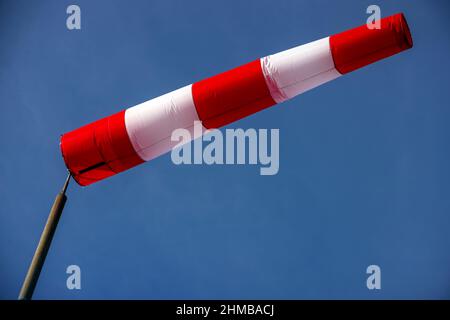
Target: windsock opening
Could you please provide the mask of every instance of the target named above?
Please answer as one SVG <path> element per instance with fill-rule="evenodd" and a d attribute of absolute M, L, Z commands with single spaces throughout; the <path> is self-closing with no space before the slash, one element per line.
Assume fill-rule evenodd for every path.
<path fill-rule="evenodd" d="M 115 114 L 79 128 L 61 136 L 60 145 L 61 152 L 66 165 L 72 176 L 77 183 L 84 186 L 106 178 L 144 162 L 133 149 L 125 127 L 124 115 L 125 110 Z"/>

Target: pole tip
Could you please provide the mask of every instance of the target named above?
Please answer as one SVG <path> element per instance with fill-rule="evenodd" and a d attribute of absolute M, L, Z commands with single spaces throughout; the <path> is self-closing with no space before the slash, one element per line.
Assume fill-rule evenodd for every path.
<path fill-rule="evenodd" d="M 65 194 L 66 191 L 71 177 L 71 175 L 70 171 L 68 171 L 68 175 L 66 179 L 62 189 L 61 192 L 63 194 Z"/>

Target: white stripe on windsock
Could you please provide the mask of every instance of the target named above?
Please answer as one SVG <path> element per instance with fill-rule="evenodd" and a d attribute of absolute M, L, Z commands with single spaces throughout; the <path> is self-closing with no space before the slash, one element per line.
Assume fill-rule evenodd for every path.
<path fill-rule="evenodd" d="M 125 123 L 127 132 L 134 149 L 143 160 L 148 161 L 171 150 L 178 142 L 176 141 L 171 141 L 172 132 L 176 129 L 184 128 L 189 130 L 193 139 L 198 138 L 194 134 L 194 121 L 199 121 L 196 109 L 193 100 L 191 86 L 193 85 L 189 85 L 142 103 L 130 108 L 125 111 Z"/>
<path fill-rule="evenodd" d="M 295 96 L 331 80 L 335 79 L 341 75 L 335 68 L 330 47 L 329 37 L 327 37 L 316 41 L 302 45 L 271 55 L 261 58 L 261 65 L 265 78 L 273 99 L 278 103 L 280 103 Z"/>

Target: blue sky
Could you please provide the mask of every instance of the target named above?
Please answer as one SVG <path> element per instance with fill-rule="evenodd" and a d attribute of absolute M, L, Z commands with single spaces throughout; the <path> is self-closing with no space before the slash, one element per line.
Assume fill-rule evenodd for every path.
<path fill-rule="evenodd" d="M 410 24 L 415 48 L 347 75 L 282 104 L 232 124 L 229 128 L 280 128 L 280 172 L 274 176 L 260 176 L 257 166 L 195 165 L 175 166 L 167 155 L 84 189 L 73 183 L 68 189 L 69 198 L 34 295 L 35 299 L 197 299 L 450 298 L 450 148 L 449 69 L 448 1 L 378 1 L 383 17 L 402 11 Z M 0 298 L 16 299 L 53 200 L 66 175 L 59 149 L 59 136 L 86 123 L 254 59 L 363 24 L 367 17 L 365 10 L 371 1 L 6 1 L 0 1 Z M 373 263 L 382 267 L 382 290 L 370 292 L 366 286 L 366 268 Z M 82 30 L 70 32 L 66 27 L 66 7 L 72 3 L 81 6 Z M 81 266 L 82 290 L 67 290 L 65 269 L 72 264 Z"/>

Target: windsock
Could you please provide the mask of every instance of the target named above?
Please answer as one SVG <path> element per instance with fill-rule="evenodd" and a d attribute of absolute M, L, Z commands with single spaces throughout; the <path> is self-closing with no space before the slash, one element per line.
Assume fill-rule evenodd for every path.
<path fill-rule="evenodd" d="M 66 166 L 78 184 L 85 186 L 116 174 L 170 151 L 178 142 L 171 141 L 171 135 L 174 129 L 183 128 L 190 130 L 192 138 L 197 138 L 194 134 L 194 121 L 201 121 L 205 129 L 218 128 L 286 100 L 357 69 L 412 47 L 412 38 L 404 15 L 400 13 L 379 20 L 381 24 L 380 29 L 370 29 L 365 25 L 278 53 L 264 57 L 230 70 L 163 95 L 76 129 L 61 136 L 60 147 Z"/>

